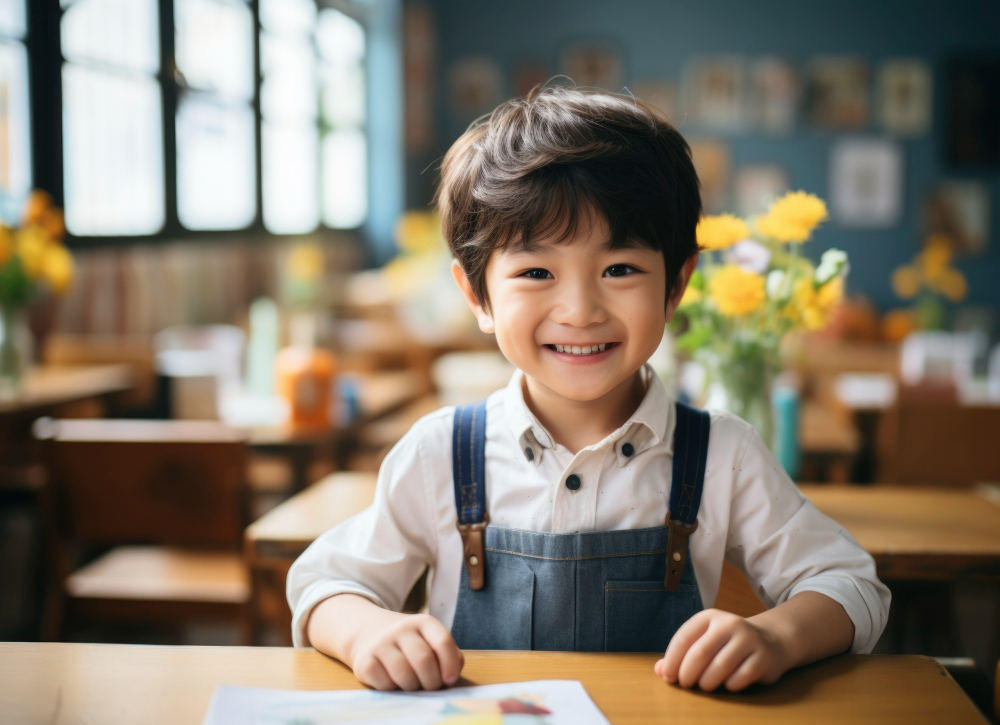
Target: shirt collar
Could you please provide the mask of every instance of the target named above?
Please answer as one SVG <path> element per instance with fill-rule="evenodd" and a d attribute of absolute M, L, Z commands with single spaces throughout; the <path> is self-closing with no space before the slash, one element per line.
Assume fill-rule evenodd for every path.
<path fill-rule="evenodd" d="M 666 441 L 668 448 L 672 448 L 672 441 L 666 437 L 672 429 L 675 415 L 674 406 L 661 381 L 648 364 L 639 370 L 647 387 L 643 400 L 626 423 L 593 447 L 613 444 L 619 466 L 624 466 L 648 448 Z M 511 377 L 504 394 L 504 408 L 511 431 L 524 457 L 539 466 L 545 450 L 555 448 L 555 442 L 525 403 L 523 390 L 524 373 L 518 369 Z M 631 448 L 631 455 L 626 455 L 622 450 L 628 444 Z"/>

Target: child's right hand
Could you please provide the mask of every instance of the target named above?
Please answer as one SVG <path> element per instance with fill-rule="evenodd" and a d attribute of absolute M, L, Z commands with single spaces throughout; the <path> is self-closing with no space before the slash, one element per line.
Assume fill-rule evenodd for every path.
<path fill-rule="evenodd" d="M 435 618 L 426 614 L 401 614 L 380 609 L 369 627 L 358 633 L 351 649 L 351 666 L 358 680 L 364 684 L 379 690 L 401 689 L 410 691 L 419 689 L 434 690 L 456 682 L 464 665 L 464 656 L 447 629 Z"/>

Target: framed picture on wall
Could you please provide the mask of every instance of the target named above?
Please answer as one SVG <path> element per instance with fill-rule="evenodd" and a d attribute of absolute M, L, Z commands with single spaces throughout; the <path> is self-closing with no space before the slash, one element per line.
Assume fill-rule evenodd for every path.
<path fill-rule="evenodd" d="M 742 131 L 747 123 L 745 63 L 739 57 L 721 56 L 694 59 L 687 64 L 683 81 L 686 111 L 694 122 L 707 128 L 719 131 Z"/>
<path fill-rule="evenodd" d="M 880 139 L 852 139 L 836 142 L 831 153 L 831 203 L 834 222 L 846 227 L 865 228 L 888 228 L 898 224 L 901 218 L 903 201 L 903 154 L 898 144 Z"/>
<path fill-rule="evenodd" d="M 931 125 L 932 107 L 932 76 L 930 67 L 920 59 L 895 59 L 886 62 L 879 68 L 878 89 L 878 105 L 881 122 L 884 128 L 891 133 L 908 136 L 919 136 L 927 133 Z"/>
<path fill-rule="evenodd" d="M 951 240 L 955 249 L 968 254 L 981 254 L 987 250 L 989 243 L 990 209 L 990 197 L 989 188 L 981 182 L 969 180 L 950 180 L 937 185 L 926 197 L 923 210 L 925 234 L 943 234 Z"/>
<path fill-rule="evenodd" d="M 730 152 L 728 144 L 718 139 L 694 139 L 689 142 L 692 154 L 692 158 L 701 186 L 701 197 L 705 213 L 720 213 L 726 210 L 728 188 L 730 169 Z"/>
<path fill-rule="evenodd" d="M 763 58 L 753 64 L 751 72 L 751 83 L 750 104 L 755 125 L 766 133 L 775 134 L 789 133 L 794 129 L 797 119 L 800 101 L 800 86 L 798 76 L 790 64 L 778 58 Z"/>
<path fill-rule="evenodd" d="M 812 123 L 821 127 L 839 129 L 865 127 L 869 121 L 869 68 L 862 59 L 851 57 L 818 57 L 810 63 L 808 75 L 807 100 L 808 115 Z"/>
<path fill-rule="evenodd" d="M 733 177 L 733 194 L 737 212 L 742 216 L 752 216 L 766 212 L 772 203 L 790 188 L 789 172 L 782 166 L 774 164 L 746 164 L 737 168 Z"/>
<path fill-rule="evenodd" d="M 470 120 L 490 111 L 500 102 L 502 79 L 502 72 L 497 62 L 488 57 L 466 57 L 456 60 L 450 67 L 448 73 L 448 83 L 452 110 L 459 119 Z"/>
<path fill-rule="evenodd" d="M 624 87 L 625 67 L 623 53 L 618 46 L 610 42 L 601 43 L 576 44 L 568 48 L 561 55 L 561 72 L 567 76 L 579 87 L 598 88 L 620 94 Z"/>
<path fill-rule="evenodd" d="M 539 85 L 543 85 L 551 78 L 552 74 L 548 66 L 539 59 L 529 58 L 521 61 L 517 66 L 514 73 L 514 89 L 516 94 L 525 98 L 531 90 Z"/>

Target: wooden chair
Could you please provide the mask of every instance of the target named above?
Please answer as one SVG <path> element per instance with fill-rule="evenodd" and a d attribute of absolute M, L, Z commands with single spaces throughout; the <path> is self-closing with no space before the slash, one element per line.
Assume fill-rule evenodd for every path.
<path fill-rule="evenodd" d="M 35 434 L 40 439 L 50 482 L 46 504 L 53 577 L 43 636 L 51 641 L 60 637 L 67 616 L 123 621 L 171 622 L 208 618 L 239 621 L 242 639 L 249 644 L 249 580 L 239 549 L 246 517 L 245 472 L 246 444 L 242 434 L 214 421 L 60 420 L 43 419 L 36 423 Z M 106 552 L 79 568 L 73 567 L 81 555 L 96 548 Z"/>

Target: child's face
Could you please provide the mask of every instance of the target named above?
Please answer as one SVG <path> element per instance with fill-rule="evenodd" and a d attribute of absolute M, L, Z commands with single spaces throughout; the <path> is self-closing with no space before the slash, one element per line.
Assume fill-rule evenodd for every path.
<path fill-rule="evenodd" d="M 452 270 L 483 331 L 496 333 L 498 345 L 508 360 L 523 372 L 565 398 L 580 401 L 597 400 L 633 375 L 654 354 L 694 266 L 689 263 L 665 306 L 666 274 L 662 253 L 643 247 L 613 250 L 607 249 L 608 226 L 596 213 L 588 224 L 585 215 L 572 239 L 558 243 L 539 239 L 538 250 L 495 252 L 486 269 L 486 285 L 490 302 L 490 314 L 480 308 L 458 263 Z"/>

